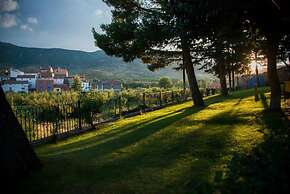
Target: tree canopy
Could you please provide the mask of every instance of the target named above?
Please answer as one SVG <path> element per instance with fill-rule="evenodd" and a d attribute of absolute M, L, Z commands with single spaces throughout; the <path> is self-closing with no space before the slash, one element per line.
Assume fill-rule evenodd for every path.
<path fill-rule="evenodd" d="M 93 31 L 97 46 L 103 49 L 107 54 L 121 57 L 126 61 L 130 61 L 139 58 L 149 65 L 149 69 L 153 70 L 157 68 L 161 68 L 170 64 L 181 65 L 185 68 L 192 93 L 194 104 L 199 105 L 203 104 L 196 80 L 193 65 L 201 65 L 200 69 L 204 69 L 217 75 L 220 79 L 222 90 L 222 94 L 227 95 L 227 89 L 226 76 L 228 76 L 230 85 L 235 85 L 234 81 L 235 73 L 240 73 L 246 70 L 250 61 L 249 57 L 252 51 L 259 49 L 264 53 L 268 60 L 268 74 L 270 82 L 271 92 L 271 97 L 270 110 L 280 110 L 281 105 L 279 80 L 276 71 L 278 59 L 285 62 L 288 56 L 289 50 L 289 23 L 290 19 L 288 9 L 290 3 L 286 0 L 240 0 L 236 1 L 226 0 L 183 0 L 179 1 L 173 0 L 168 1 L 164 0 L 159 1 L 153 0 L 140 1 L 130 0 L 121 1 L 111 0 L 104 0 L 112 9 L 113 16 L 111 24 L 103 25 L 101 27 L 105 33 L 97 33 L 94 29 Z M 253 44 L 253 34 L 256 36 L 261 44 Z"/>

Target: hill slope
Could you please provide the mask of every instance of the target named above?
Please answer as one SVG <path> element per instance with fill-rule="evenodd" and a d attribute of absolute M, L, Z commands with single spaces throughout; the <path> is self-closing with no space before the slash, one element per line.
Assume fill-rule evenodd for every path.
<path fill-rule="evenodd" d="M 54 66 L 67 67 L 72 74 L 83 74 L 90 78 L 105 79 L 115 79 L 132 80 L 136 79 L 145 80 L 149 80 L 158 79 L 162 76 L 166 76 L 177 79 L 181 79 L 181 72 L 177 72 L 170 67 L 154 72 L 149 71 L 146 65 L 137 60 L 131 63 L 126 63 L 118 58 L 108 56 L 102 51 L 88 52 L 73 50 L 60 49 L 54 48 L 50 49 L 42 48 L 33 48 L 21 47 L 8 43 L 0 43 L 0 61 L 1 67 L 5 66 L 9 66 L 25 70 L 29 70 L 39 68 L 40 66 L 44 67 L 49 65 Z"/>

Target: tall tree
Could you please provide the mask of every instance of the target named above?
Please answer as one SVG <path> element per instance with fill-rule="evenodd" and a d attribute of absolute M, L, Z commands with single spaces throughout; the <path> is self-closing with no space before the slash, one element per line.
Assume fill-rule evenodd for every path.
<path fill-rule="evenodd" d="M 279 79 L 277 73 L 277 64 L 279 53 L 279 49 L 281 46 L 283 40 L 286 40 L 286 44 L 289 43 L 289 39 L 286 38 L 290 36 L 289 24 L 290 26 L 290 14 L 289 12 L 290 4 L 289 0 L 248 0 L 244 1 L 240 0 L 240 3 L 245 11 L 245 18 L 249 23 L 252 28 L 259 29 L 259 34 L 265 37 L 264 44 L 264 51 L 267 58 L 267 66 L 269 82 L 271 89 L 270 111 L 281 111 L 281 91 Z"/>
<path fill-rule="evenodd" d="M 242 56 L 241 53 L 236 53 L 238 52 L 230 53 L 234 50 L 239 51 L 235 48 L 239 47 L 244 42 L 243 37 L 241 21 L 238 12 L 234 9 L 236 6 L 233 2 L 222 0 L 194 0 L 190 1 L 184 0 L 179 1 L 171 0 L 171 3 L 175 10 L 177 17 L 184 17 L 184 26 L 187 26 L 187 31 L 189 35 L 195 37 L 195 41 L 197 39 L 200 46 L 196 48 L 192 48 L 191 52 L 199 51 L 195 53 L 201 60 L 202 65 L 201 69 L 205 68 L 206 70 L 214 73 L 219 77 L 221 86 L 221 91 L 224 96 L 228 95 L 226 77 L 228 74 L 231 81 L 234 68 L 232 67 L 238 68 L 239 65 L 235 65 L 234 63 L 240 63 L 240 59 L 236 57 L 234 61 L 234 56 Z"/>
<path fill-rule="evenodd" d="M 186 70 L 188 80 L 192 94 L 193 100 L 195 106 L 203 106 L 204 104 L 197 82 L 193 65 L 193 60 L 191 52 L 192 37 L 188 36 L 188 32 L 183 22 L 183 18 L 176 18 L 167 0 L 159 1 L 152 0 L 144 1 L 129 0 L 123 1 L 105 0 L 106 3 L 114 8 L 112 12 L 113 16 L 111 24 L 101 26 L 105 34 L 97 33 L 94 29 L 93 31 L 97 46 L 101 48 L 109 55 L 113 55 L 118 57 L 122 57 L 125 61 L 132 61 L 135 59 L 140 58 L 144 63 L 148 63 L 150 68 L 161 68 L 170 64 L 181 60 Z"/>
<path fill-rule="evenodd" d="M 192 31 L 195 31 L 197 24 L 204 24 L 201 26 L 206 26 L 204 35 L 208 37 L 208 32 L 215 32 L 214 38 L 220 41 L 220 32 L 224 32 L 224 29 L 229 28 L 226 31 L 230 32 L 236 29 L 240 29 L 242 27 L 251 26 L 249 27 L 259 29 L 260 34 L 265 37 L 265 47 L 263 48 L 266 54 L 268 61 L 268 73 L 271 90 L 271 97 L 270 108 L 273 112 L 281 109 L 280 85 L 277 73 L 277 56 L 279 56 L 281 49 L 281 41 L 289 45 L 289 34 L 290 14 L 289 12 L 290 4 L 289 0 L 241 0 L 237 1 L 227 0 L 204 0 L 206 1 L 194 0 L 190 1 L 184 0 L 178 1 L 170 0 L 176 4 L 179 2 L 186 2 L 188 5 L 187 10 L 191 10 L 191 7 L 199 6 L 201 11 L 200 12 L 199 20 L 194 19 L 195 13 L 191 13 L 187 14 L 188 21 L 188 25 L 192 26 Z M 226 68 L 219 65 L 221 70 Z M 225 37 L 228 39 L 231 35 L 229 34 Z M 250 30 L 244 28 L 245 31 Z M 218 30 L 215 30 L 217 26 Z"/>

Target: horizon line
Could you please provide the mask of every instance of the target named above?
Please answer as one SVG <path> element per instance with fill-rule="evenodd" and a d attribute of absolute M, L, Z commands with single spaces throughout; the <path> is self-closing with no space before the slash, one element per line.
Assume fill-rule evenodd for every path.
<path fill-rule="evenodd" d="M 102 51 L 102 49 L 101 49 L 98 47 L 97 46 L 95 51 L 92 51 L 77 49 L 64 48 L 58 47 L 42 47 L 30 46 L 26 46 L 20 45 L 16 43 L 13 43 L 0 40 L 0 43 L 8 44 L 12 44 L 11 45 L 23 48 L 38 49 L 58 49 L 62 50 L 77 51 L 89 53 L 93 53 L 98 51 Z"/>

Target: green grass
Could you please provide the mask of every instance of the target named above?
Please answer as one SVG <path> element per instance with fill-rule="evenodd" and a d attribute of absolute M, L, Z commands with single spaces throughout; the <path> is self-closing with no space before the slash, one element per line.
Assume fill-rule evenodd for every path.
<path fill-rule="evenodd" d="M 79 193 L 147 193 L 193 193 L 206 185 L 213 185 L 215 173 L 226 170 L 227 165 L 235 153 L 245 153 L 249 152 L 263 141 L 263 132 L 267 128 L 267 124 L 263 119 L 262 115 L 266 101 L 255 102 L 252 90 L 239 91 L 226 98 L 218 96 L 211 97 L 206 99 L 207 107 L 202 109 L 192 108 L 191 102 L 170 106 L 163 109 L 130 118 L 123 119 L 113 123 L 103 126 L 98 130 L 54 144 L 37 147 L 36 151 L 44 166 L 42 170 L 34 173 L 20 185 L 19 190 L 23 193 Z"/>

